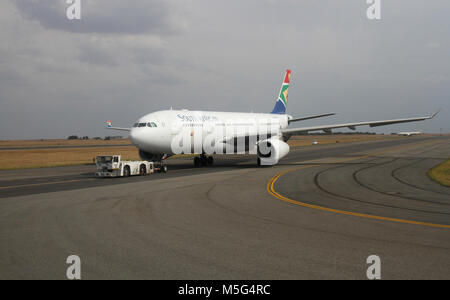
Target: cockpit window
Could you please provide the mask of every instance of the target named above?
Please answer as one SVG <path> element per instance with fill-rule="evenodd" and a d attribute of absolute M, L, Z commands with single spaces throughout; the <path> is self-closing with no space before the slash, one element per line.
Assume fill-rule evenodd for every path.
<path fill-rule="evenodd" d="M 139 122 L 138 127 L 146 127 L 147 124 L 145 123 L 140 123 Z"/>
<path fill-rule="evenodd" d="M 152 122 L 151 121 L 152 127 L 157 127 L 156 123 Z"/>
<path fill-rule="evenodd" d="M 155 127 L 153 128 L 157 127 L 156 123 L 152 122 L 150 122 L 146 124 L 148 125 L 146 126 L 151 127 Z"/>

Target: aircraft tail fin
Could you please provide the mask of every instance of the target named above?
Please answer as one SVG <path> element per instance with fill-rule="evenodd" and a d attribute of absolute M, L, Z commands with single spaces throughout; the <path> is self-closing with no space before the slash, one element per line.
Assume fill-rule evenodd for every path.
<path fill-rule="evenodd" d="M 287 69 L 286 72 L 280 91 L 278 98 L 273 109 L 272 114 L 285 114 L 286 112 L 287 103 L 289 86 L 290 84 L 291 70 Z"/>

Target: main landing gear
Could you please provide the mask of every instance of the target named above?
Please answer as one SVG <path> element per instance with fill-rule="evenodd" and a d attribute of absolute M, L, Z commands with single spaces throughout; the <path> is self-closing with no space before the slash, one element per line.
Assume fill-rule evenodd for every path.
<path fill-rule="evenodd" d="M 162 160 L 158 162 L 157 165 L 156 164 L 159 173 L 166 173 L 168 169 L 167 167 L 168 166 L 164 164 Z"/>
<path fill-rule="evenodd" d="M 198 157 L 195 157 L 194 160 L 194 166 L 196 167 L 200 167 L 209 166 L 213 165 L 214 159 L 212 156 L 207 156 L 203 154 Z"/>

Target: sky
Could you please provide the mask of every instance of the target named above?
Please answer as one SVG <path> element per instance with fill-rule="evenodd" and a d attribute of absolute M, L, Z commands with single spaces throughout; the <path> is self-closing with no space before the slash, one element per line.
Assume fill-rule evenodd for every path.
<path fill-rule="evenodd" d="M 404 131 L 450 132 L 450 0 L 381 0 L 381 20 L 369 20 L 366 15 L 368 5 L 365 0 L 133 0 L 81 0 L 81 20 L 69 20 L 66 16 L 67 0 L 2 0 L 0 6 L 0 139 L 66 138 L 70 135 L 99 136 L 124 134 L 105 130 L 105 120 L 112 120 L 114 126 L 128 127 L 146 113 L 168 109 L 253 112 L 270 112 L 278 95 L 284 72 L 288 68 L 292 70 L 287 113 L 296 117 L 337 111 L 337 116 L 298 123 L 294 127 L 430 115 L 442 107 L 440 114 L 430 121 L 389 126 L 377 128 L 359 127 L 357 131 L 390 132 Z"/>

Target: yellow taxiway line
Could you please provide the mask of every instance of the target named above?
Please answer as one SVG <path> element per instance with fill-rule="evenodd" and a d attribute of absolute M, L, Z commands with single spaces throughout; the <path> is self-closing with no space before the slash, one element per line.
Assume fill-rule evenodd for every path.
<path fill-rule="evenodd" d="M 419 225 L 431 227 L 444 228 L 450 229 L 450 225 L 439 224 L 424 222 L 402 219 L 387 217 L 354 212 L 335 209 L 330 208 L 312 204 L 305 203 L 300 201 L 294 200 L 284 196 L 275 191 L 274 185 L 279 178 L 285 174 L 304 169 L 314 167 L 317 165 L 309 165 L 302 167 L 286 170 L 279 173 L 270 179 L 267 185 L 267 189 L 268 193 L 277 198 L 283 201 L 300 206 L 323 211 L 353 216 L 362 217 L 362 218 L 379 220 L 388 221 L 407 224 Z M 392 151 L 393 150 L 367 155 L 336 162 L 337 163 L 345 162 L 347 161 L 361 159 Z"/>

